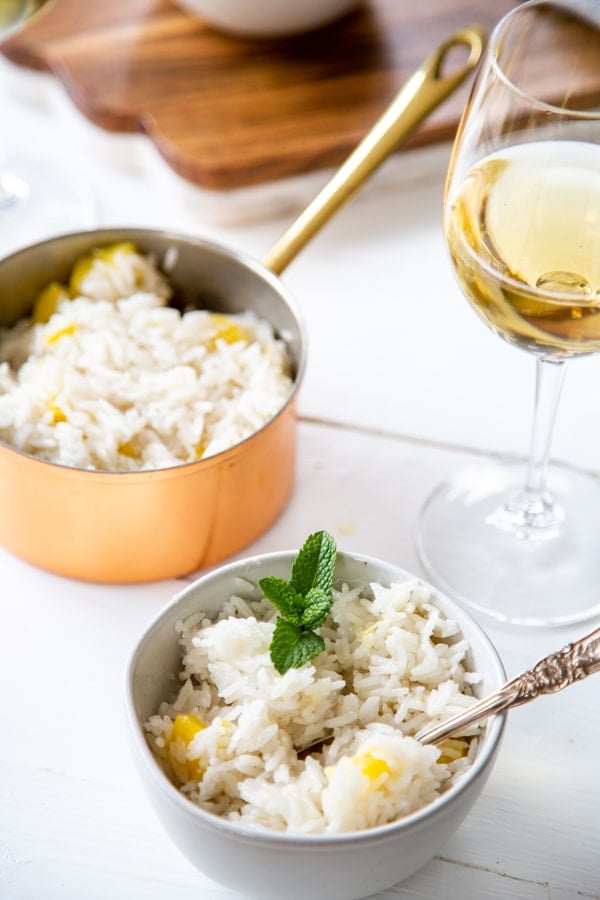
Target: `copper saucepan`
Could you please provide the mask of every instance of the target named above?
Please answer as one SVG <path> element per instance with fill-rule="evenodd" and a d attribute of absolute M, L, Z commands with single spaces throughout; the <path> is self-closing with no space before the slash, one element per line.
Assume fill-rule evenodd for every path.
<path fill-rule="evenodd" d="M 417 125 L 464 80 L 480 59 L 485 39 L 478 28 L 466 28 L 453 35 L 418 68 L 377 123 L 328 184 L 260 262 L 213 243 L 154 230 L 116 228 L 62 236 L 28 247 L 0 261 L 0 325 L 10 325 L 30 313 L 34 296 L 51 281 L 65 281 L 76 258 L 98 246 L 120 240 L 133 240 L 143 252 L 154 254 L 160 263 L 174 247 L 178 260 L 168 275 L 180 303 L 232 313 L 248 309 L 269 320 L 288 345 L 295 377 L 292 392 L 284 408 L 260 430 L 232 448 L 211 457 L 171 468 L 136 472 L 95 472 L 45 462 L 0 443 L 0 543 L 17 555 L 45 569 L 76 578 L 104 582 L 140 582 L 180 576 L 221 561 L 259 536 L 282 510 L 291 492 L 294 474 L 296 437 L 295 410 L 297 392 L 305 369 L 306 337 L 294 300 L 277 277 L 320 227 Z M 469 48 L 468 60 L 459 70 L 445 76 L 441 70 L 449 52 L 458 45 Z"/>

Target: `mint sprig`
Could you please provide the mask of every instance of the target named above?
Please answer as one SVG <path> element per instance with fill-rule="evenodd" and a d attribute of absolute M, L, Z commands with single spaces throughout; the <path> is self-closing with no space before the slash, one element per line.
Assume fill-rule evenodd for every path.
<path fill-rule="evenodd" d="M 280 615 L 276 618 L 275 629 L 270 647 L 270 654 L 274 667 L 282 675 L 291 668 L 299 668 L 325 649 L 324 639 L 313 630 L 323 624 L 329 614 L 333 601 L 332 592 L 337 550 L 333 537 L 325 531 L 319 531 L 308 537 L 293 564 L 290 581 L 274 577 L 265 577 L 258 581 L 264 596 L 276 607 Z"/>

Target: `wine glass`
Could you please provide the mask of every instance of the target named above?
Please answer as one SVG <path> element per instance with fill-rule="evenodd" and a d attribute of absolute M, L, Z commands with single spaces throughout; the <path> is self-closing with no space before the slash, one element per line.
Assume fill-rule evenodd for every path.
<path fill-rule="evenodd" d="M 529 464 L 492 465 L 459 473 L 435 490 L 422 510 L 417 537 L 418 552 L 432 579 L 458 600 L 503 622 L 527 625 L 564 625 L 600 614 L 600 481 L 566 466 L 548 465 L 551 437 L 567 360 L 600 351 L 600 19 L 599 4 L 585 0 L 532 0 L 510 11 L 497 25 L 491 37 L 457 135 L 447 177 L 444 204 L 444 233 L 461 289 L 485 324 L 510 344 L 534 355 L 536 362 L 536 398 Z"/>
<path fill-rule="evenodd" d="M 4 255 L 36 240 L 58 234 L 91 227 L 96 223 L 96 204 L 89 186 L 76 177 L 72 171 L 63 171 L 48 161 L 19 153 L 11 157 L 3 156 L 0 162 L 0 255 Z M 50 4 L 49 0 L 0 0 L 0 43 L 19 29 L 30 19 Z M 4 140 L 0 139 L 0 153 L 5 154 Z M 4 136 L 8 132 L 5 119 Z"/>

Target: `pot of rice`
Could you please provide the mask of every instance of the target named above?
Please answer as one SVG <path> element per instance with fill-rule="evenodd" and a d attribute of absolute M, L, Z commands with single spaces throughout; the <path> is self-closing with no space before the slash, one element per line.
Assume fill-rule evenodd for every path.
<path fill-rule="evenodd" d="M 153 230 L 119 228 L 57 237 L 0 260 L 0 543 L 19 556 L 55 573 L 102 582 L 136 582 L 176 577 L 214 564 L 251 542 L 269 526 L 286 503 L 293 485 L 295 461 L 295 404 L 305 365 L 305 333 L 296 305 L 280 280 L 256 261 L 206 241 Z"/>
<path fill-rule="evenodd" d="M 178 595 L 147 628 L 132 655 L 126 678 L 126 708 L 134 759 L 144 787 L 167 833 L 190 861 L 213 880 L 250 897 L 325 900 L 350 900 L 381 891 L 403 880 L 432 858 L 460 825 L 485 785 L 501 742 L 505 717 L 497 716 L 437 746 L 420 744 L 415 736 L 422 728 L 442 721 L 499 687 L 505 680 L 503 666 L 488 638 L 463 609 L 411 574 L 391 564 L 367 557 L 337 552 L 330 610 L 318 630 L 323 642 L 317 655 L 279 672 L 272 649 L 279 616 L 264 594 L 265 578 L 289 579 L 295 554 L 286 551 L 234 562 L 202 577 Z"/>
<path fill-rule="evenodd" d="M 0 543 L 18 555 L 46 569 L 72 577 L 105 582 L 136 582 L 181 576 L 219 562 L 260 536 L 283 508 L 292 488 L 295 460 L 295 402 L 305 365 L 305 332 L 293 300 L 277 277 L 326 221 L 435 107 L 460 85 L 479 60 L 485 39 L 477 27 L 456 31 L 422 63 L 345 163 L 259 262 L 216 244 L 164 232 L 139 229 L 104 230 L 63 236 L 29 247 L 0 262 Z M 466 63 L 448 75 L 442 70 L 446 55 L 458 46 L 470 51 Z"/>

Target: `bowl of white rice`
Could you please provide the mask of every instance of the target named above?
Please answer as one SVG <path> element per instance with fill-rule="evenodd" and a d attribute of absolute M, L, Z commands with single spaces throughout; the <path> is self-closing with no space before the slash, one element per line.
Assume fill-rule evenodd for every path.
<path fill-rule="evenodd" d="M 460 825 L 485 786 L 500 745 L 504 724 L 502 714 L 436 746 L 421 744 L 415 737 L 422 728 L 442 721 L 498 687 L 506 680 L 503 666 L 491 642 L 466 611 L 420 579 L 394 565 L 370 557 L 337 552 L 330 609 L 319 629 L 322 650 L 306 661 L 279 672 L 272 652 L 279 613 L 264 596 L 265 578 L 289 579 L 296 554 L 278 552 L 231 563 L 201 577 L 178 595 L 147 628 L 132 654 L 126 677 L 126 710 L 134 759 L 144 787 L 165 830 L 186 857 L 210 878 L 249 897 L 324 900 L 350 900 L 381 891 L 403 880 L 432 858 Z"/>
<path fill-rule="evenodd" d="M 203 240 L 154 230 L 120 228 L 61 236 L 22 250 L 0 262 L 0 545 L 46 569 L 72 577 L 105 582 L 135 582 L 177 577 L 214 565 L 249 544 L 269 526 L 283 508 L 293 487 L 296 439 L 295 404 L 305 365 L 305 335 L 299 311 L 279 279 L 251 258 Z"/>

